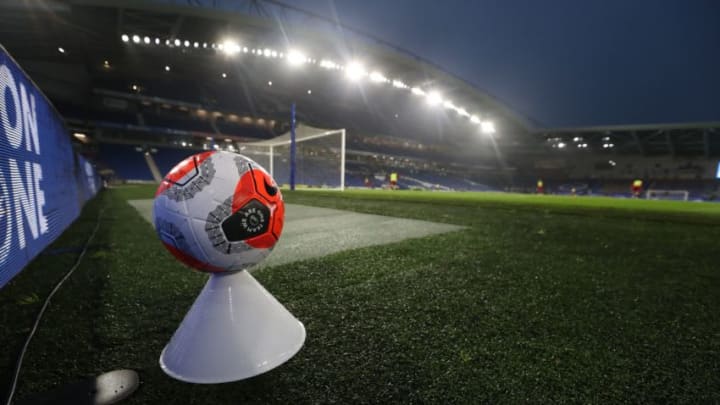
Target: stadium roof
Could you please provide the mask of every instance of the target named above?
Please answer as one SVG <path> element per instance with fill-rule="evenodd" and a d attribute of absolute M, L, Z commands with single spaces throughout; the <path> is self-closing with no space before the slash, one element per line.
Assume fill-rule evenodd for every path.
<path fill-rule="evenodd" d="M 529 125 L 526 120 L 487 94 L 424 60 L 373 39 L 352 38 L 343 30 L 330 33 L 315 23 L 319 17 L 305 16 L 307 22 L 302 27 L 296 20 L 272 21 L 257 13 L 239 14 L 215 9 L 133 1 L 44 1 L 2 4 L 0 40 L 54 101 L 87 105 L 89 89 L 139 90 L 155 96 L 173 97 L 212 108 L 233 109 L 255 115 L 288 119 L 291 102 L 297 102 L 300 118 L 308 123 L 325 127 L 345 127 L 366 133 L 391 134 L 436 141 L 466 143 L 467 139 L 495 130 L 508 140 L 515 136 L 526 136 Z M 288 8 L 287 13 L 300 13 L 296 9 Z"/>
<path fill-rule="evenodd" d="M 652 154 L 657 153 L 718 155 L 717 124 L 647 126 L 544 129 L 540 130 L 488 94 L 419 57 L 372 36 L 334 25 L 332 21 L 273 0 L 246 0 L 247 13 L 233 13 L 219 9 L 139 1 L 66 0 L 62 1 L 6 2 L 0 5 L 0 41 L 56 104 L 69 104 L 89 109 L 98 101 L 93 95 L 122 91 L 126 94 L 178 100 L 191 108 L 195 106 L 212 111 L 226 111 L 288 123 L 291 103 L 297 103 L 298 120 L 319 127 L 347 128 L 350 134 L 390 135 L 456 146 L 457 154 L 472 157 L 497 157 L 499 151 L 506 155 L 541 154 L 586 133 L 589 150 Z M 609 135 L 616 139 L 612 148 L 603 148 Z M 266 7 L 277 8 L 269 14 Z"/>

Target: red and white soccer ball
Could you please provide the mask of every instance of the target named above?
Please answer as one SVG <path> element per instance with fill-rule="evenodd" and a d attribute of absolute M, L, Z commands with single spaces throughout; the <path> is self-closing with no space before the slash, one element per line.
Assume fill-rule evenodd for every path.
<path fill-rule="evenodd" d="M 156 230 L 164 246 L 181 262 L 198 270 L 209 272 L 227 272 L 247 269 L 261 261 L 271 252 L 282 232 L 284 215 L 284 205 L 278 185 L 265 170 L 249 158 L 238 154 L 222 151 L 211 151 L 194 155 L 182 161 L 169 172 L 158 188 L 154 202 L 153 217 Z"/>

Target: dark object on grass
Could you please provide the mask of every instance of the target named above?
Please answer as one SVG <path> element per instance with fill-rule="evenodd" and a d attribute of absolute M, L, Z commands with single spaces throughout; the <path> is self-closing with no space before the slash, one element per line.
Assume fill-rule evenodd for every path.
<path fill-rule="evenodd" d="M 105 373 L 98 376 L 60 387 L 54 390 L 34 395 L 17 403 L 21 405 L 69 404 L 76 405 L 107 405 L 117 403 L 127 398 L 135 392 L 139 386 L 139 376 L 135 371 L 127 369 L 121 369 Z"/>

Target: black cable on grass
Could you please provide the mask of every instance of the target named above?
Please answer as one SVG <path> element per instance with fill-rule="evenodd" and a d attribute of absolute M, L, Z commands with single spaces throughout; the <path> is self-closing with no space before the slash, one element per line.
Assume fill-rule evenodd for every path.
<path fill-rule="evenodd" d="M 45 300 L 35 319 L 33 326 L 25 341 L 17 360 L 12 380 L 11 387 L 8 394 L 6 405 L 11 405 L 13 397 L 15 393 L 18 379 L 24 357 L 30 342 L 34 335 L 38 327 L 40 321 L 50 303 L 51 299 L 63 284 L 73 273 L 79 266 L 86 253 L 91 242 L 94 238 L 100 226 L 100 222 L 104 209 L 101 209 L 97 217 L 96 224 L 92 232 L 85 242 L 81 252 L 73 265 L 63 277 L 54 287 Z"/>

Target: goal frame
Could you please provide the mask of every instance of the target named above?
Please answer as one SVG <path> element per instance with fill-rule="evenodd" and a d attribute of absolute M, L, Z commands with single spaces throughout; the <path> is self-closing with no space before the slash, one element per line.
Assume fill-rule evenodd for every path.
<path fill-rule="evenodd" d="M 340 136 L 340 191 L 345 190 L 346 146 L 346 128 L 330 129 L 318 128 L 300 124 L 296 128 L 297 135 L 295 141 L 296 145 L 308 141 L 324 137 L 335 136 Z M 273 179 L 275 176 L 275 161 L 274 156 L 276 147 L 291 145 L 292 141 L 289 132 L 275 138 L 262 141 L 245 143 L 241 145 L 261 149 L 265 148 L 268 158 L 268 170 Z"/>

